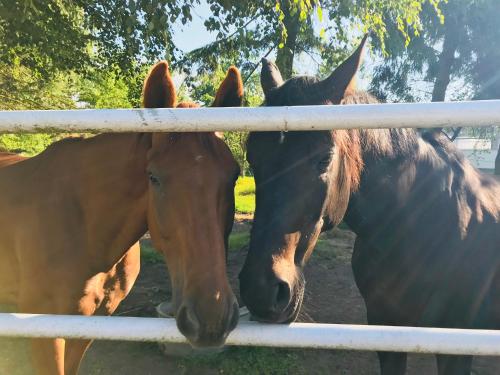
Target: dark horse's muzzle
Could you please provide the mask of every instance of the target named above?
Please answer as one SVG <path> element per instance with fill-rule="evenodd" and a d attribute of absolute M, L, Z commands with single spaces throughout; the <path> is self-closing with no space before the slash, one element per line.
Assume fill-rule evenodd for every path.
<path fill-rule="evenodd" d="M 240 294 L 243 301 L 251 313 L 253 318 L 261 322 L 274 323 L 289 323 L 295 320 L 300 310 L 303 298 L 304 290 L 304 279 L 300 270 L 293 266 L 293 272 L 288 272 L 280 275 L 270 269 L 264 273 L 262 267 L 252 265 L 248 258 L 239 276 L 240 284 Z"/>

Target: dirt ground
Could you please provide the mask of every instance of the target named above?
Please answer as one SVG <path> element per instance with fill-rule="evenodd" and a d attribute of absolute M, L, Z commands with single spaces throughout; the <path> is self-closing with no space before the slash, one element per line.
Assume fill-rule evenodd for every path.
<path fill-rule="evenodd" d="M 228 348 L 225 353 L 183 358 L 165 357 L 154 343 L 136 343 L 101 341 L 94 343 L 87 353 L 80 371 L 80 375 L 193 374 L 359 374 L 379 374 L 376 353 L 364 352 L 313 350 L 290 350 L 259 348 Z M 349 231 L 337 229 L 331 233 L 323 236 L 305 271 L 306 277 L 306 296 L 300 320 L 309 322 L 366 324 L 364 304 L 354 283 L 350 263 L 354 234 Z M 143 259 L 141 274 L 129 297 L 121 305 L 116 315 L 139 316 L 155 316 L 155 306 L 169 297 L 170 293 L 167 271 L 164 265 L 160 260 Z M 0 375 L 24 375 L 31 374 L 26 340 L 4 340 L 0 341 Z M 436 374 L 434 357 L 430 355 L 409 355 L 408 374 Z M 230 252 L 229 273 L 234 292 L 238 291 L 237 275 L 243 263 L 247 248 L 244 246 Z M 475 357 L 473 374 L 491 375 L 500 373 L 500 358 Z M 236 225 L 236 232 L 248 231 L 249 225 L 246 221 Z"/>

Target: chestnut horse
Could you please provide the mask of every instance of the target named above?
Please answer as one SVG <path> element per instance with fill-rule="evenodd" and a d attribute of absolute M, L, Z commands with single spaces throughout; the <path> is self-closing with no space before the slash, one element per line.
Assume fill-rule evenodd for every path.
<path fill-rule="evenodd" d="M 14 164 L 21 161 L 26 160 L 26 157 L 24 157 L 18 154 L 5 151 L 0 148 L 0 168 L 2 168 L 9 165 Z"/>
<path fill-rule="evenodd" d="M 38 156 L 3 167 L 0 171 L 0 301 L 17 305 L 19 313 L 94 314 L 112 314 L 130 290 L 139 272 L 139 247 L 137 241 L 149 230 L 155 248 L 162 252 L 168 265 L 178 328 L 194 346 L 220 346 L 238 321 L 238 305 L 226 276 L 225 257 L 228 236 L 232 228 L 234 212 L 234 185 L 240 170 L 227 145 L 213 132 L 202 133 L 148 133 L 104 134 L 86 139 L 68 139 L 57 142 Z M 40 374 L 75 374 L 90 340 L 67 340 L 59 339 L 32 339 L 32 350 L 35 367 Z M 143 105 L 149 108 L 176 107 L 176 93 L 166 62 L 160 62 L 152 68 L 145 82 L 143 93 Z M 240 106 L 243 94 L 242 82 L 237 68 L 231 67 L 217 93 L 213 106 Z M 180 104 L 181 107 L 191 107 L 195 104 Z"/>
<path fill-rule="evenodd" d="M 357 235 L 352 262 L 356 282 L 365 301 L 369 324 L 414 326 L 500 329 L 500 184 L 491 177 L 478 172 L 446 138 L 427 133 L 421 136 L 412 129 L 372 130 L 251 133 L 248 142 L 248 160 L 254 172 L 256 181 L 256 209 L 248 256 L 240 276 L 241 297 L 256 319 L 272 322 L 288 322 L 294 320 L 302 303 L 304 284 L 302 268 L 311 253 L 322 229 L 339 223 L 346 212 L 345 221 Z M 284 82 L 276 66 L 268 61 L 263 62 L 261 80 L 265 95 L 265 105 L 272 106 L 377 103 L 369 94 L 354 91 L 354 78 L 360 64 L 365 39 L 359 49 L 323 81 L 310 77 L 296 77 Z M 439 374 L 470 374 L 472 356 L 437 355 Z M 406 369 L 406 353 L 381 353 L 379 357 L 383 374 L 404 374 Z"/>

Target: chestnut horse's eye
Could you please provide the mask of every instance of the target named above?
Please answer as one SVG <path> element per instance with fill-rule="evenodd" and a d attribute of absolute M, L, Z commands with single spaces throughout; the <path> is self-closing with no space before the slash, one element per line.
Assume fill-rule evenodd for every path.
<path fill-rule="evenodd" d="M 154 175 L 150 172 L 148 172 L 148 177 L 150 181 L 153 185 L 158 186 L 160 185 L 160 180 Z"/>

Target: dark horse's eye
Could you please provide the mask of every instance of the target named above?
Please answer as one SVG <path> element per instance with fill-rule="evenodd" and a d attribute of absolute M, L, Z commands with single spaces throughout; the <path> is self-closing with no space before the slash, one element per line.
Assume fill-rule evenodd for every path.
<path fill-rule="evenodd" d="M 318 168 L 321 172 L 325 172 L 328 168 L 329 164 L 330 166 L 331 158 L 329 154 L 327 157 L 321 159 L 318 163 Z"/>
<path fill-rule="evenodd" d="M 148 177 L 150 181 L 152 184 L 157 186 L 160 185 L 160 180 L 154 175 L 150 172 L 148 172 Z"/>

